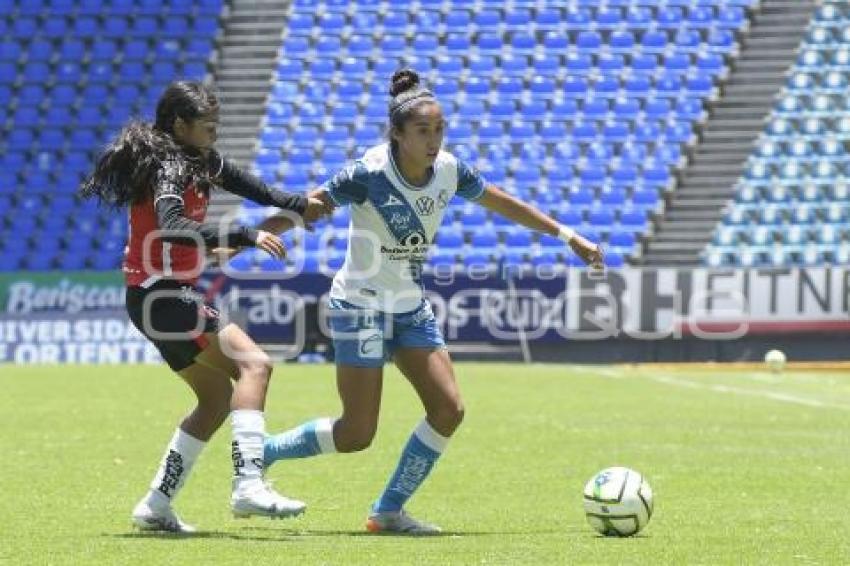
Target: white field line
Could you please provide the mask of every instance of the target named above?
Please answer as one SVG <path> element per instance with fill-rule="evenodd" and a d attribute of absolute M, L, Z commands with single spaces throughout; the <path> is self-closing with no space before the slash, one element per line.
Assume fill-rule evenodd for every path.
<path fill-rule="evenodd" d="M 640 377 L 661 383 L 678 387 L 711 391 L 721 393 L 754 397 L 816 408 L 829 408 L 850 411 L 850 406 L 842 404 L 832 403 L 786 393 L 772 391 L 758 390 L 718 384 L 710 384 L 678 378 L 670 375 L 658 374 L 649 374 L 641 372 L 629 373 L 633 376 Z M 580 369 L 589 374 L 611 379 L 622 379 L 630 376 L 626 372 L 609 368 L 602 368 L 585 366 Z"/>
<path fill-rule="evenodd" d="M 625 379 L 627 376 L 625 372 L 619 369 L 596 366 L 582 365 L 569 365 L 568 367 L 572 372 L 590 374 L 613 379 Z"/>
<path fill-rule="evenodd" d="M 667 375 L 653 375 L 641 374 L 642 377 L 661 383 L 682 387 L 705 390 L 715 392 L 754 397 L 767 399 L 810 407 L 821 408 L 830 408 L 850 411 L 850 406 L 846 405 L 826 402 L 781 392 L 758 390 L 718 384 L 708 384 L 682 379 Z"/>

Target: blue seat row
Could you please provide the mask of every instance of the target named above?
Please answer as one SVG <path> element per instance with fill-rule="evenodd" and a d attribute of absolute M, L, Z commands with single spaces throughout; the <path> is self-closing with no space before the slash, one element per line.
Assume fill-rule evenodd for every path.
<path fill-rule="evenodd" d="M 203 78 L 218 24 L 216 19 L 222 7 L 221 0 L 199 0 L 165 3 L 146 0 L 0 0 L 0 209 L 0 271 L 24 269 L 33 270 L 116 269 L 120 264 L 127 228 L 126 215 L 98 209 L 94 201 L 80 202 L 74 195 L 81 181 L 91 168 L 95 152 L 133 115 L 151 117 L 153 106 L 165 85 L 178 76 Z"/>

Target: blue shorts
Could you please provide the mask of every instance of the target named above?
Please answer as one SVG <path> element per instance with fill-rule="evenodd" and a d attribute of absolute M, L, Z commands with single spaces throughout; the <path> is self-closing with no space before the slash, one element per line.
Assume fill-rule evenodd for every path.
<path fill-rule="evenodd" d="M 347 365 L 359 367 L 382 367 L 386 360 L 391 360 L 394 349 L 401 348 L 442 349 L 446 347 L 440 328 L 429 302 L 423 299 L 419 307 L 411 312 L 393 314 L 359 307 L 341 300 L 329 299 L 328 319 L 335 351 L 335 360 L 338 365 Z"/>

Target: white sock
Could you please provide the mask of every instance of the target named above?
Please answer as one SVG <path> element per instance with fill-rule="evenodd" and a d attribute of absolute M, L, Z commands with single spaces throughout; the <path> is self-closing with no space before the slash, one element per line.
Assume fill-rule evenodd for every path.
<path fill-rule="evenodd" d="M 232 456 L 234 467 L 234 489 L 261 481 L 263 477 L 263 469 L 265 430 L 265 423 L 263 411 L 242 409 L 232 411 L 231 418 L 233 431 Z"/>
<path fill-rule="evenodd" d="M 331 418 L 321 418 L 316 421 L 316 425 L 315 432 L 318 444 L 322 454 L 329 454 L 336 453 L 337 451 L 333 437 L 333 427 L 337 419 Z"/>
<path fill-rule="evenodd" d="M 146 495 L 145 500 L 150 508 L 159 508 L 169 506 L 184 484 L 196 460 L 207 443 L 188 434 L 178 427 L 175 431 L 167 447 L 155 476 Z"/>

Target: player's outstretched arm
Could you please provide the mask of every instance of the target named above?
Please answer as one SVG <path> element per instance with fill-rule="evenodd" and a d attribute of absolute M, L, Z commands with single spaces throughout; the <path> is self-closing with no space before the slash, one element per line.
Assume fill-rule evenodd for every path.
<path fill-rule="evenodd" d="M 557 237 L 565 241 L 582 260 L 596 269 L 604 269 L 603 253 L 601 247 L 586 239 L 570 227 L 563 226 L 548 216 L 526 203 L 515 198 L 494 185 L 487 185 L 483 194 L 478 201 L 484 207 L 530 229 Z"/>
<path fill-rule="evenodd" d="M 326 190 L 320 188 L 312 191 L 307 195 L 308 207 L 304 215 L 304 221 L 308 229 L 311 229 L 310 223 L 324 216 L 331 214 L 336 205 L 330 197 Z M 263 220 L 257 227 L 257 229 L 279 234 L 294 228 L 295 224 L 291 216 L 286 214 L 275 214 Z"/>
<path fill-rule="evenodd" d="M 212 175 L 221 185 L 224 190 L 244 197 L 266 206 L 276 206 L 282 210 L 294 212 L 302 216 L 304 222 L 309 224 L 330 213 L 333 209 L 317 199 L 294 193 L 287 193 L 268 186 L 258 178 L 239 168 L 216 153 L 211 156 L 210 161 L 215 163 Z"/>
<path fill-rule="evenodd" d="M 331 213 L 336 206 L 326 190 L 321 188 L 311 191 L 307 196 L 308 206 L 304 216 L 305 227 L 311 229 L 310 223 L 321 217 Z M 254 228 L 259 231 L 278 235 L 294 228 L 296 224 L 291 213 L 273 214 L 265 219 Z M 219 247 L 212 250 L 212 254 L 219 263 L 224 263 L 239 252 L 238 248 Z M 315 210 L 315 214 L 310 213 L 311 208 Z"/>

